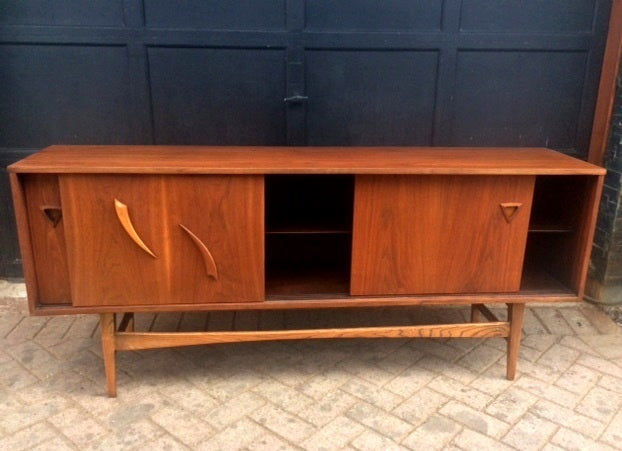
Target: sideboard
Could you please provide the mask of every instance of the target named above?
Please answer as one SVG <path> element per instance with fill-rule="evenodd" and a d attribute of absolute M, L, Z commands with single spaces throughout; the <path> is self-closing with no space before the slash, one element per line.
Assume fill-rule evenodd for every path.
<path fill-rule="evenodd" d="M 545 148 L 315 147 L 52 146 L 8 167 L 11 182 L 30 311 L 36 315 L 99 313 L 108 395 L 116 396 L 115 351 L 246 341 L 363 337 L 505 337 L 507 341 L 507 378 L 514 379 L 526 302 L 579 302 L 582 298 L 605 169 Z M 470 304 L 472 322 L 456 324 L 217 332 L 141 332 L 134 329 L 134 312 L 341 308 Z M 508 321 L 500 321 L 485 304 L 507 304 Z"/>

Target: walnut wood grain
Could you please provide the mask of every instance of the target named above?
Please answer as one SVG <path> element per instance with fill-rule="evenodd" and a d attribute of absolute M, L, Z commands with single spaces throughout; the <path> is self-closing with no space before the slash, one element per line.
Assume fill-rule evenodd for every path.
<path fill-rule="evenodd" d="M 162 146 L 53 146 L 9 166 L 10 172 L 82 173 L 223 174 L 456 174 L 591 174 L 598 175 L 606 173 L 604 169 L 548 149 L 538 148 L 375 147 L 236 147 Z"/>
<path fill-rule="evenodd" d="M 126 333 L 120 332 L 116 334 L 116 350 L 138 350 L 222 343 L 281 340 L 344 338 L 464 338 L 505 337 L 509 335 L 510 328 L 507 322 L 497 322 L 495 323 L 467 324 L 452 324 L 412 326 L 366 327 L 330 329 L 289 330 L 267 331 L 213 332 L 140 332 Z"/>
<path fill-rule="evenodd" d="M 61 176 L 61 188 L 64 205 L 72 294 L 75 306 L 126 305 L 158 305 L 219 302 L 258 302 L 264 299 L 263 211 L 263 178 L 259 176 L 226 176 L 100 175 L 66 174 Z M 136 246 L 120 225 L 110 202 L 121 194 L 126 204 L 132 206 L 132 221 L 139 236 L 153 247 L 156 260 Z M 210 237 L 210 251 L 218 264 L 218 281 L 205 277 L 205 262 L 193 243 L 179 227 L 181 222 L 198 236 Z"/>
<path fill-rule="evenodd" d="M 522 331 L 525 309 L 525 303 L 508 304 L 508 320 L 510 324 L 510 331 L 507 342 L 507 358 L 506 375 L 508 380 L 514 380 L 515 378 Z"/>
<path fill-rule="evenodd" d="M 315 290 L 315 294 L 276 294 L 266 293 L 266 302 L 245 303 L 227 302 L 183 303 L 175 304 L 73 307 L 53 306 L 41 306 L 32 312 L 35 315 L 55 315 L 115 312 L 227 311 L 240 310 L 278 310 L 328 308 L 347 308 L 370 307 L 405 306 L 466 305 L 475 303 L 498 304 L 534 302 L 565 303 L 581 301 L 575 292 L 545 272 L 534 268 L 525 270 L 521 284 L 521 291 L 514 293 L 494 293 L 435 295 L 385 296 L 352 296 L 342 292 L 331 292 L 330 289 L 322 291 L 321 286 Z M 327 287 L 333 287 L 333 283 L 329 281 Z"/>
<path fill-rule="evenodd" d="M 178 224 L 182 229 L 191 239 L 201 254 L 202 255 L 205 266 L 206 273 L 208 277 L 211 277 L 216 280 L 218 279 L 218 273 L 216 264 L 213 257 L 208 248 L 194 233 L 182 224 Z"/>
<path fill-rule="evenodd" d="M 37 314 L 37 308 L 39 305 L 39 292 L 34 261 L 35 260 L 30 231 L 30 225 L 26 203 L 26 196 L 24 190 L 23 182 L 27 175 L 20 175 L 13 173 L 9 173 L 9 179 L 11 187 L 14 210 L 17 226 L 17 230 L 20 252 L 22 259 L 22 265 L 27 293 L 29 310 L 31 314 Z"/>
<path fill-rule="evenodd" d="M 351 284 L 351 295 L 366 295 L 509 292 L 519 290 L 533 192 L 534 176 L 375 176 L 361 175 L 356 177 Z M 498 205 L 505 202 L 520 203 L 525 207 L 517 210 L 511 223 L 507 223 Z"/>
<path fill-rule="evenodd" d="M 166 304 L 156 305 L 152 304 L 95 306 L 77 307 L 51 306 L 41 306 L 32 313 L 37 316 L 77 314 L 97 314 L 109 312 L 170 312 L 203 311 L 284 310 L 300 310 L 321 308 L 342 309 L 365 307 L 386 307 L 468 305 L 479 302 L 490 304 L 522 303 L 531 302 L 556 303 L 572 303 L 582 301 L 574 293 L 567 291 L 560 291 L 549 293 L 537 291 L 533 291 L 529 293 L 511 294 L 444 295 L 400 296 L 350 296 L 338 294 L 334 295 L 328 294 L 322 295 L 282 297 L 268 296 L 265 302 L 247 302 L 243 303 L 227 302 L 217 302 Z"/>
<path fill-rule="evenodd" d="M 597 216 L 603 181 L 602 177 L 575 176 L 577 177 L 545 177 L 540 179 L 541 185 L 536 192 L 538 203 L 535 210 L 546 211 L 552 219 L 556 218 L 569 228 L 566 233 L 543 234 L 531 234 L 528 249 L 528 260 L 539 262 L 540 266 L 581 298 L 583 294 Z"/>
<path fill-rule="evenodd" d="M 604 176 L 596 178 L 593 177 L 585 178 L 586 184 L 585 192 L 578 202 L 580 206 L 576 235 L 576 239 L 571 247 L 569 258 L 576 264 L 572 265 L 565 264 L 565 268 L 569 268 L 571 285 L 576 291 L 581 300 L 584 294 L 587 275 L 598 215 L 599 203 L 602 193 L 604 181 Z"/>
<path fill-rule="evenodd" d="M 184 175 L 167 181 L 168 185 L 166 201 L 170 223 L 168 227 L 172 232 L 170 254 L 175 275 L 171 279 L 171 289 L 174 299 L 179 302 L 260 303 L 265 300 L 264 201 L 264 182 L 262 176 L 202 176 Z M 217 280 L 206 277 L 205 261 L 202 254 L 196 250 L 196 246 L 179 227 L 182 223 L 197 236 L 209 242 L 209 253 L 218 265 Z"/>
<path fill-rule="evenodd" d="M 117 392 L 116 381 L 116 352 L 117 348 L 116 344 L 115 329 L 116 318 L 114 313 L 105 313 L 100 315 L 100 325 L 101 333 L 102 351 L 104 362 L 107 386 L 107 392 L 109 397 L 116 397 Z"/>
<path fill-rule="evenodd" d="M 23 182 L 32 248 L 33 261 L 35 269 L 38 295 L 37 304 L 71 304 L 71 297 L 63 220 L 61 210 L 61 200 L 57 175 L 35 174 L 24 176 Z"/>
<path fill-rule="evenodd" d="M 222 303 L 218 302 L 159 305 L 139 305 L 81 307 L 41 306 L 32 313 L 36 315 L 54 315 L 117 312 L 158 312 L 260 310 L 296 310 L 322 308 L 345 308 L 401 306 L 468 305 L 475 303 L 498 304 L 534 302 L 561 303 L 577 302 L 581 301 L 574 292 L 543 271 L 534 272 L 527 270 L 523 276 L 521 291 L 514 293 L 493 293 L 437 295 L 387 296 L 351 296 L 346 293 L 326 291 L 320 294 L 297 295 L 293 294 L 266 294 L 266 302 L 248 303 Z"/>
<path fill-rule="evenodd" d="M 142 240 L 136 231 L 131 221 L 127 205 L 126 205 L 117 199 L 114 199 L 114 206 L 117 217 L 123 228 L 133 241 L 142 249 L 147 253 L 154 258 L 158 258 L 157 257 Z"/>

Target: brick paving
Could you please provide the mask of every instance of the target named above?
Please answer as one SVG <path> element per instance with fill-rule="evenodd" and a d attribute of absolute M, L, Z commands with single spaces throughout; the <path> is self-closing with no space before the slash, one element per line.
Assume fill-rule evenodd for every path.
<path fill-rule="evenodd" d="M 0 450 L 38 449 L 45 450 L 123 449 L 168 450 L 186 449 L 227 450 L 343 449 L 354 450 L 428 449 L 497 450 L 622 449 L 622 328 L 594 307 L 585 305 L 530 308 L 526 320 L 516 381 L 505 380 L 505 342 L 501 339 L 406 339 L 303 341 L 236 344 L 118 353 L 118 399 L 107 398 L 96 316 L 28 317 L 22 285 L 0 281 Z M 242 328 L 284 321 L 295 327 L 312 319 L 337 324 L 339 320 L 351 321 L 352 311 L 312 314 L 301 312 L 258 318 L 251 315 L 138 315 L 137 326 L 157 330 L 200 327 L 208 322 L 224 326 L 228 322 Z M 368 322 L 381 315 L 390 323 L 409 321 L 416 317 L 466 319 L 467 309 L 458 308 L 442 311 L 426 309 L 361 311 L 356 318 Z"/>

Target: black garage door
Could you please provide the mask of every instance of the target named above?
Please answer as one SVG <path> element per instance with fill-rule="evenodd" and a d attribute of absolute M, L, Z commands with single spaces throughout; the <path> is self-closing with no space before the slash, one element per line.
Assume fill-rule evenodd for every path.
<path fill-rule="evenodd" d="M 0 167 L 51 143 L 135 144 L 394 145 L 467 145 L 548 146 L 586 158 L 611 0 L 60 0 L 4 0 L 0 2 Z M 0 182 L 0 275 L 20 275 L 19 260 L 5 171 Z"/>

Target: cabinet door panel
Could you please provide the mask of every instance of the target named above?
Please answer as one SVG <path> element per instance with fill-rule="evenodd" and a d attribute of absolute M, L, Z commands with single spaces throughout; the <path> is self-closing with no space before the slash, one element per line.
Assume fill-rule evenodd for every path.
<path fill-rule="evenodd" d="M 59 190 L 58 177 L 52 174 L 29 174 L 22 177 L 26 203 L 36 278 L 38 296 L 37 303 L 42 305 L 57 304 L 71 304 L 71 296 L 65 246 L 64 224 Z"/>
<path fill-rule="evenodd" d="M 263 299 L 263 181 L 261 177 L 142 175 L 66 175 L 61 177 L 61 190 L 66 225 L 67 247 L 74 306 L 115 305 L 145 305 L 154 304 L 259 301 Z M 218 272 L 216 277 L 207 276 L 204 248 L 215 261 Z"/>
<path fill-rule="evenodd" d="M 531 176 L 372 176 L 362 175 L 356 177 L 353 242 L 351 293 L 355 295 L 508 292 L 519 290 L 535 178 Z"/>
<path fill-rule="evenodd" d="M 262 301 L 264 297 L 264 216 L 263 176 L 233 176 L 179 176 L 166 190 L 165 199 L 170 245 L 170 291 L 174 302 L 186 303 L 195 302 L 233 302 Z"/>

